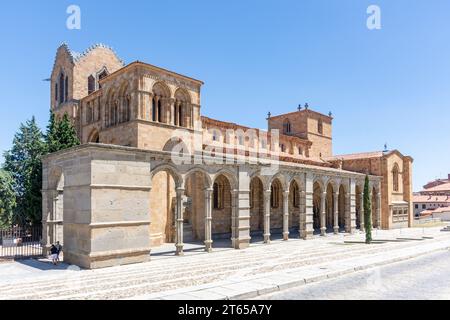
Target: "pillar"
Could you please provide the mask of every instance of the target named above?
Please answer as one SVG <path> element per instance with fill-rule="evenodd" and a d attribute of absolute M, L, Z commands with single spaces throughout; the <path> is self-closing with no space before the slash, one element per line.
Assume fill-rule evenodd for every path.
<path fill-rule="evenodd" d="M 176 255 L 182 256 L 184 254 L 183 251 L 184 244 L 183 241 L 184 240 L 183 233 L 183 227 L 184 221 L 183 214 L 182 201 L 182 197 L 185 191 L 183 188 L 177 188 L 176 193 L 176 242 L 175 247 L 176 245 Z"/>
<path fill-rule="evenodd" d="M 334 195 L 334 224 L 333 231 L 334 229 L 334 234 L 338 234 L 339 232 L 339 196 L 339 192 L 335 192 Z"/>
<path fill-rule="evenodd" d="M 306 193 L 303 189 L 302 191 L 299 191 L 299 218 L 299 236 L 301 239 L 305 239 L 307 237 L 306 226 Z"/>
<path fill-rule="evenodd" d="M 238 174 L 238 183 L 237 190 L 233 190 L 232 194 L 233 200 L 234 224 L 234 235 L 233 248 L 238 249 L 244 249 L 249 247 L 251 238 L 250 237 L 250 176 L 251 168 L 244 166 L 240 166 Z"/>
<path fill-rule="evenodd" d="M 283 240 L 286 241 L 288 240 L 289 236 L 289 190 L 284 190 L 283 193 Z"/>
<path fill-rule="evenodd" d="M 269 244 L 270 242 L 270 214 L 271 208 L 270 203 L 271 191 L 267 189 L 264 193 L 264 243 Z"/>
<path fill-rule="evenodd" d="M 321 236 L 325 236 L 326 234 L 326 199 L 327 193 L 325 192 L 322 193 L 321 202 L 321 211 L 320 222 L 320 226 Z"/>
<path fill-rule="evenodd" d="M 304 199 L 305 209 L 305 229 L 306 231 L 303 237 L 305 239 L 312 238 L 314 233 L 314 228 L 313 195 L 314 176 L 310 173 L 306 174 Z"/>
<path fill-rule="evenodd" d="M 205 251 L 207 252 L 211 252 L 212 250 L 212 242 L 213 244 L 212 237 L 212 198 L 213 188 L 209 188 L 205 189 L 205 242 L 204 240 L 205 246 Z"/>

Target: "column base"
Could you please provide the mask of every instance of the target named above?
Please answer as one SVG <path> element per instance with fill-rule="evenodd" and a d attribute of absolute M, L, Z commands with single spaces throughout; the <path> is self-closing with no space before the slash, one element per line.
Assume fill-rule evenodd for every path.
<path fill-rule="evenodd" d="M 212 251 L 212 245 L 213 241 L 211 240 L 207 240 L 203 243 L 205 243 L 205 251 L 209 253 L 213 252 Z"/>
<path fill-rule="evenodd" d="M 174 253 L 178 256 L 182 256 L 184 255 L 184 251 L 183 250 L 184 244 L 178 244 L 174 245 L 176 246 L 176 253 Z"/>
<path fill-rule="evenodd" d="M 288 241 L 289 239 L 289 232 L 283 232 L 283 241 Z"/>
<path fill-rule="evenodd" d="M 326 228 L 321 228 L 320 231 L 320 235 L 322 236 L 326 236 Z"/>
<path fill-rule="evenodd" d="M 264 234 L 264 243 L 266 244 L 270 244 L 270 240 L 271 242 L 270 238 L 270 234 Z"/>
<path fill-rule="evenodd" d="M 336 225 L 333 229 L 335 235 L 339 234 L 339 227 L 337 226 Z"/>
<path fill-rule="evenodd" d="M 240 249 L 244 249 L 248 248 L 250 244 L 250 239 L 252 238 L 246 238 L 244 239 L 232 239 L 232 246 L 233 248 L 238 250 Z"/>

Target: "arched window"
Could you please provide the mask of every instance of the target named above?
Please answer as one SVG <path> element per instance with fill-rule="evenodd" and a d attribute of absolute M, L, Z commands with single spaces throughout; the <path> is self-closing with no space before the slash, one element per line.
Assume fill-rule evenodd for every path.
<path fill-rule="evenodd" d="M 179 106 L 178 120 L 178 124 L 179 126 L 183 126 L 183 122 L 184 110 L 184 106 L 182 102 Z"/>
<path fill-rule="evenodd" d="M 290 134 L 291 132 L 291 125 L 289 121 L 290 120 L 286 120 L 283 125 L 283 128 L 284 134 Z"/>
<path fill-rule="evenodd" d="M 299 146 L 298 149 L 298 153 L 299 155 L 303 155 L 303 150 L 301 146 Z"/>
<path fill-rule="evenodd" d="M 124 117 L 125 121 L 130 121 L 131 117 L 131 109 L 130 105 L 131 97 L 128 95 L 127 95 L 124 100 L 125 108 L 124 112 L 125 116 Z"/>
<path fill-rule="evenodd" d="M 214 209 L 222 209 L 224 208 L 223 189 L 224 191 L 223 184 L 221 183 L 217 183 L 216 181 L 213 186 L 213 205 Z"/>
<path fill-rule="evenodd" d="M 162 110 L 162 104 L 161 99 L 158 99 L 157 107 L 158 111 L 158 117 L 157 115 L 158 121 L 158 122 L 162 122 L 162 115 L 163 117 Z"/>
<path fill-rule="evenodd" d="M 278 208 L 279 206 L 279 186 L 275 184 L 271 186 L 271 207 L 274 208 Z"/>
<path fill-rule="evenodd" d="M 95 91 L 95 79 L 92 75 L 88 77 L 88 95 Z"/>
<path fill-rule="evenodd" d="M 399 169 L 397 163 L 395 163 L 392 171 L 393 183 L 393 190 L 395 191 L 399 191 Z"/>
<path fill-rule="evenodd" d="M 58 83 L 55 83 L 55 101 L 58 102 Z"/>
<path fill-rule="evenodd" d="M 294 184 L 292 191 L 293 193 L 293 207 L 298 208 L 299 208 L 299 190 L 297 184 Z"/>
<path fill-rule="evenodd" d="M 101 86 L 100 81 L 101 80 L 106 77 L 108 76 L 108 72 L 105 68 L 99 75 L 98 73 L 98 86 L 100 90 Z"/>
<path fill-rule="evenodd" d="M 284 144 L 280 144 L 280 148 L 281 152 L 285 152 L 285 145 Z"/>
<path fill-rule="evenodd" d="M 153 97 L 152 102 L 152 121 L 156 121 L 156 97 Z"/>
<path fill-rule="evenodd" d="M 321 119 L 319 119 L 318 122 L 318 132 L 319 134 L 323 134 L 323 123 Z"/>
<path fill-rule="evenodd" d="M 66 75 L 65 80 L 65 84 L 64 88 L 65 86 L 64 98 L 64 102 L 67 102 L 68 100 L 68 91 L 69 87 L 68 82 L 68 78 Z"/>
<path fill-rule="evenodd" d="M 59 103 L 63 103 L 64 101 L 65 90 L 64 87 L 65 81 L 65 77 L 63 73 L 61 73 L 59 79 L 59 92 L 58 97 L 59 95 Z"/>

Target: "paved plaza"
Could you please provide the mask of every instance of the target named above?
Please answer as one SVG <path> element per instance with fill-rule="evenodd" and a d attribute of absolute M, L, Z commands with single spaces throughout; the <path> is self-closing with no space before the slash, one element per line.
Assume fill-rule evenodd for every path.
<path fill-rule="evenodd" d="M 346 280 L 350 285 L 360 277 L 355 271 L 364 270 L 368 272 L 393 263 L 421 256 L 425 257 L 444 252 L 450 248 L 450 232 L 441 232 L 442 227 L 382 231 L 376 231 L 374 235 L 375 243 L 369 246 L 363 244 L 364 234 L 351 235 L 343 234 L 318 237 L 308 241 L 293 239 L 288 241 L 274 240 L 269 246 L 258 242 L 253 244 L 247 250 L 236 250 L 227 248 L 225 243 L 217 243 L 213 253 L 205 253 L 201 244 L 187 244 L 184 257 L 175 257 L 173 245 L 161 247 L 152 251 L 152 261 L 145 263 L 92 270 L 81 270 L 75 266 L 63 265 L 55 267 L 45 261 L 30 260 L 0 264 L 0 299 L 200 299 L 228 299 L 266 297 L 265 295 L 278 291 L 297 287 L 301 284 L 305 289 L 315 282 L 318 286 L 330 284 L 327 279 L 334 278 L 344 286 Z M 330 296 L 312 295 L 318 298 L 336 298 L 340 290 L 330 290 Z M 287 298 L 304 297 L 294 292 L 286 291 Z M 410 287 L 414 285 L 415 277 L 408 279 Z M 425 275 L 432 272 L 431 268 L 424 268 Z M 421 283 L 425 281 L 425 276 L 416 278 Z M 352 297 L 350 292 L 341 298 Z M 373 281 L 378 281 L 376 272 Z M 350 274 L 357 278 L 348 278 Z M 383 270 L 380 275 L 386 276 Z"/>
<path fill-rule="evenodd" d="M 450 300 L 450 252 L 447 250 L 380 267 L 358 272 L 341 277 L 298 287 L 267 295 L 259 296 L 256 299 L 291 300 L 351 300 L 355 299 L 364 300 Z"/>

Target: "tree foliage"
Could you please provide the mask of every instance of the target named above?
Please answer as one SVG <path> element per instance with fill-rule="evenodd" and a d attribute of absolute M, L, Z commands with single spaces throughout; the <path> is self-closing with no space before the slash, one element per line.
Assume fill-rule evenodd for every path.
<path fill-rule="evenodd" d="M 366 237 L 366 243 L 369 244 L 372 242 L 372 212 L 370 194 L 370 193 L 369 179 L 367 175 L 365 179 L 364 192 L 364 199 L 363 203 L 364 207 L 364 218 Z"/>
<path fill-rule="evenodd" d="M 12 224 L 13 219 L 14 215 L 14 210 L 16 206 L 16 196 L 14 190 L 14 181 L 11 176 L 7 171 L 0 169 L 0 227 L 4 226 L 8 226 Z"/>
<path fill-rule="evenodd" d="M 20 126 L 19 131 L 15 134 L 12 149 L 4 153 L 5 160 L 3 169 L 9 172 L 13 180 L 13 188 L 16 199 L 16 206 L 11 219 L 11 223 L 18 224 L 31 223 L 35 224 L 40 222 L 42 214 L 41 196 L 42 178 L 42 169 L 41 158 L 45 153 L 46 149 L 42 133 L 40 129 L 37 125 L 34 116 L 33 118 Z"/>

